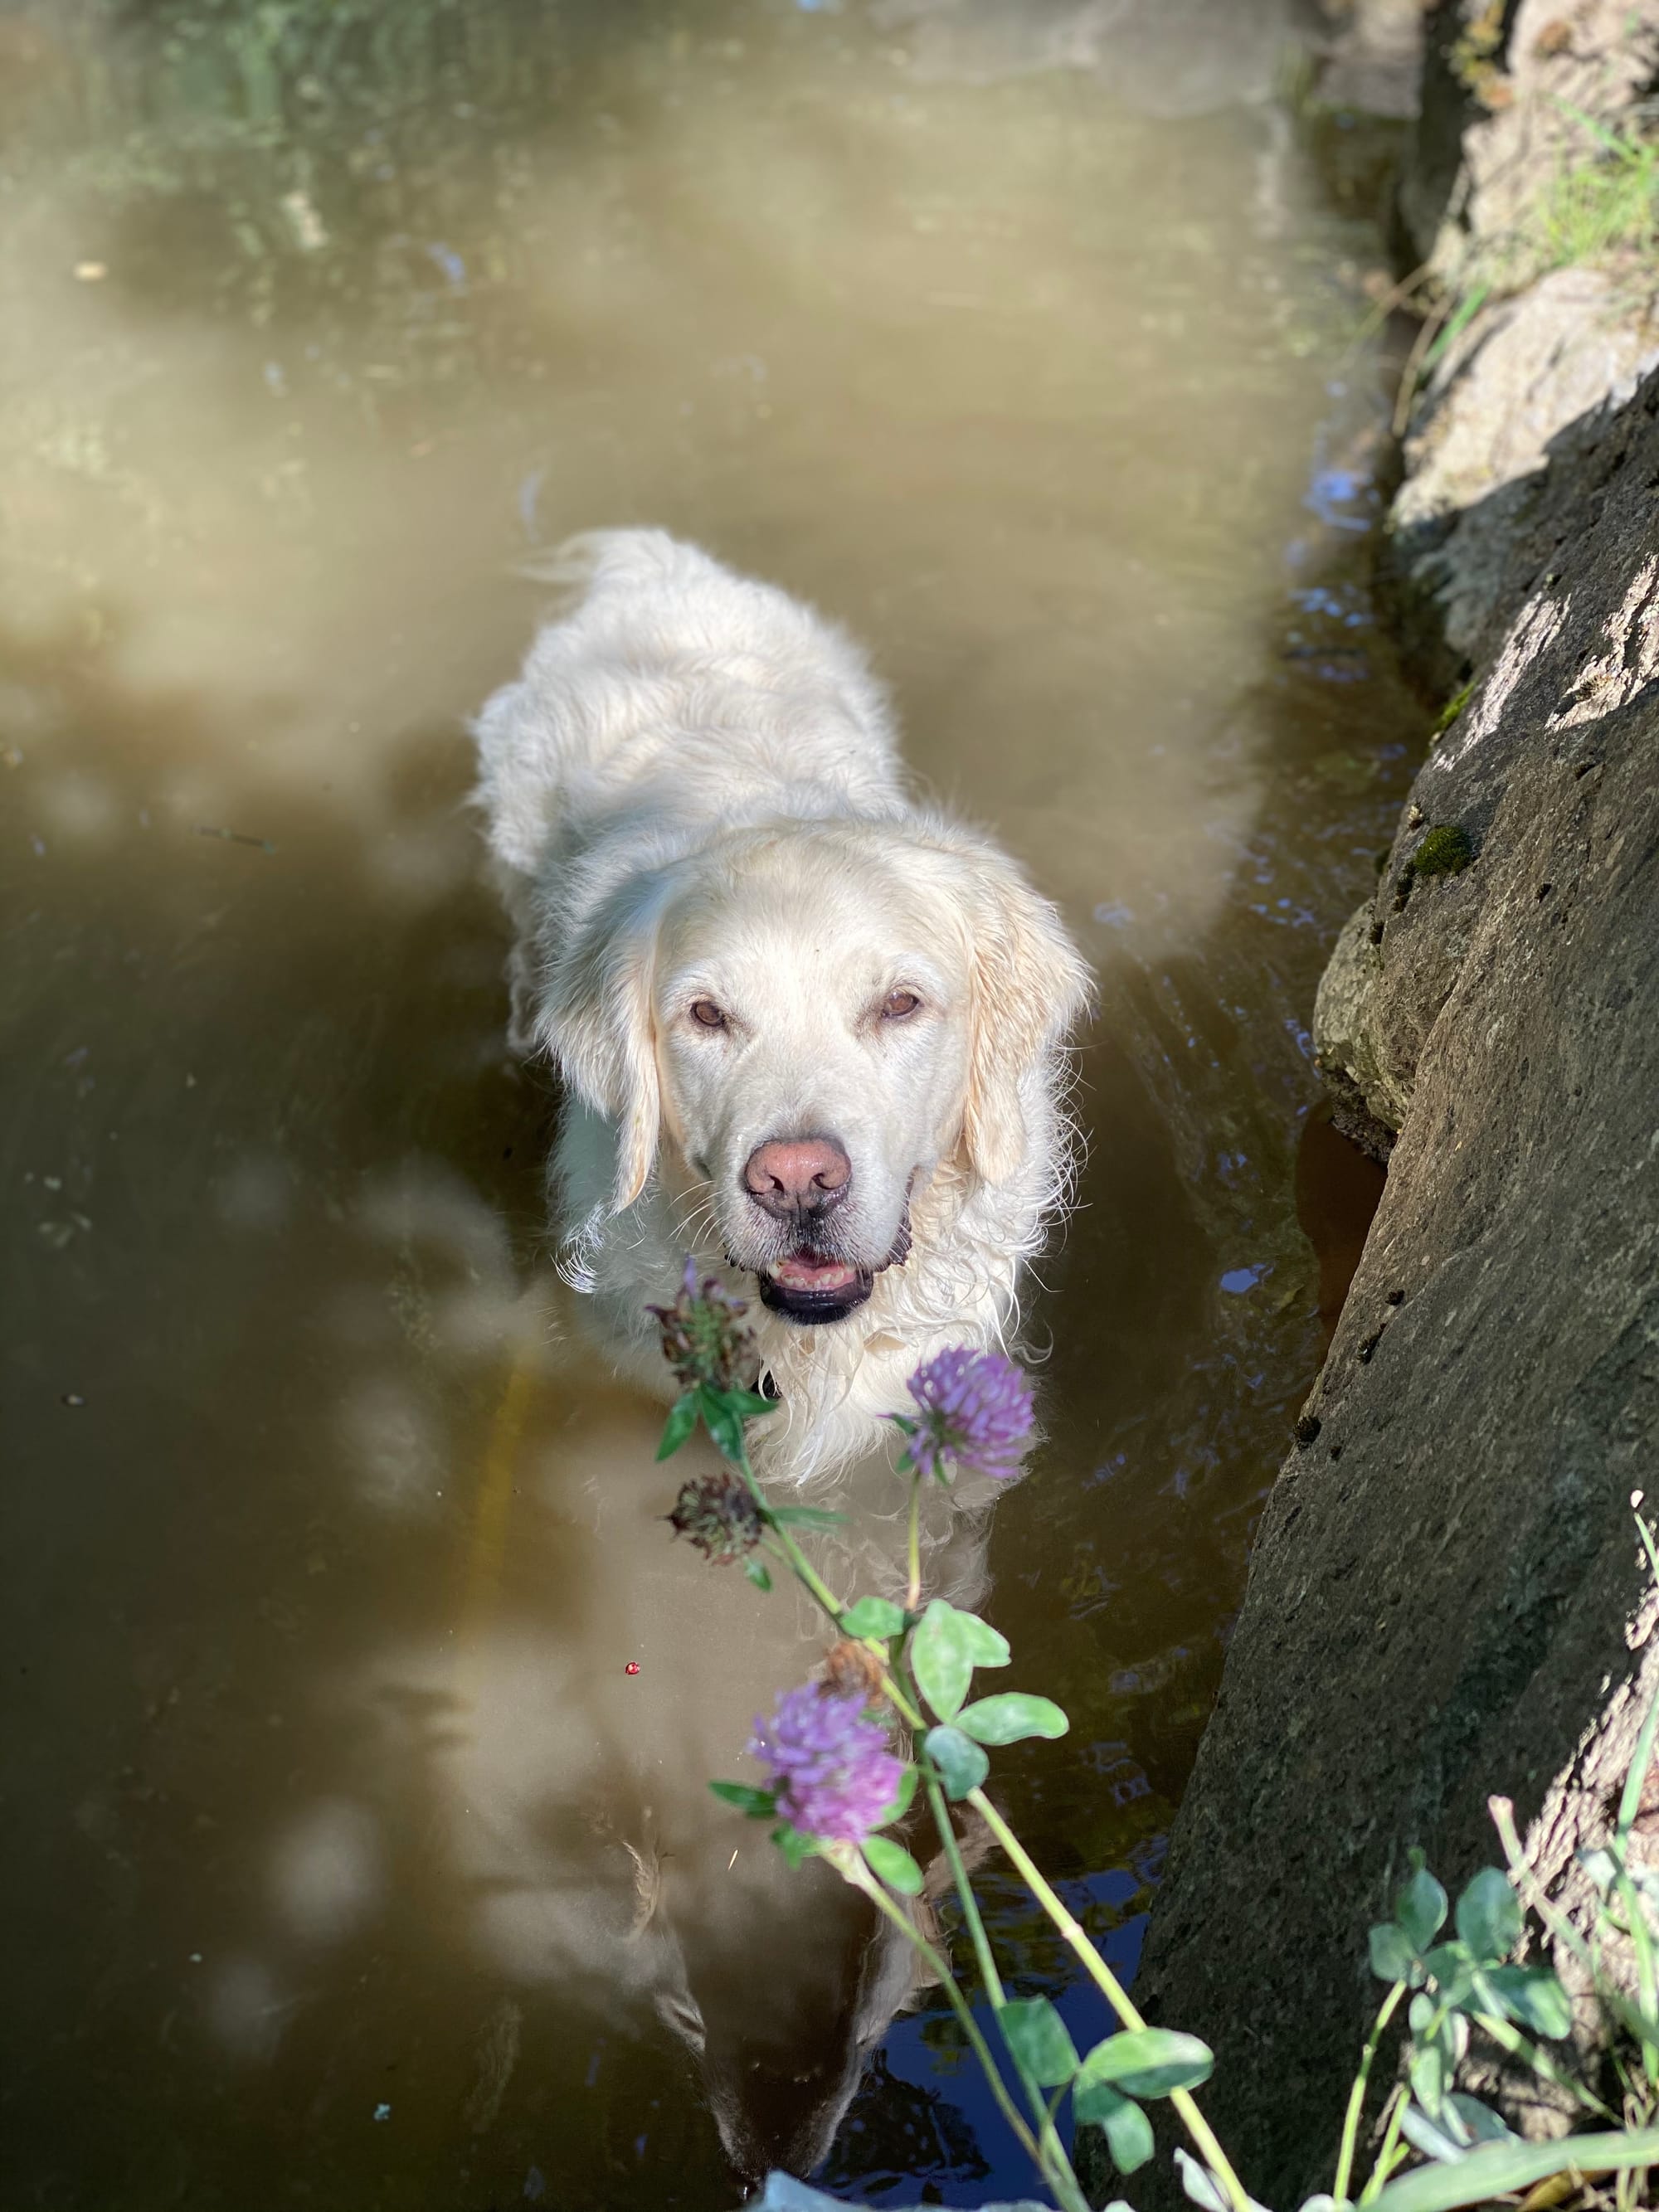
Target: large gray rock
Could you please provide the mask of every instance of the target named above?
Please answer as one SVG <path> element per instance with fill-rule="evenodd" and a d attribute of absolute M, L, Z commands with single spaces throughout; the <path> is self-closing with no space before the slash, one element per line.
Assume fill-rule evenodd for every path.
<path fill-rule="evenodd" d="M 1659 362 L 1659 319 L 1647 290 L 1612 271 L 1576 266 L 1553 270 L 1526 291 L 1479 314 L 1438 363 L 1413 412 L 1405 452 L 1406 478 L 1388 519 L 1395 590 L 1416 629 L 1417 660 L 1447 685 L 1472 659 L 1478 640 L 1498 612 L 1504 574 L 1515 535 L 1536 494 L 1551 441 L 1595 410 L 1627 401 L 1644 375 Z"/>
<path fill-rule="evenodd" d="M 1636 245 L 1599 244 L 1561 219 L 1563 179 L 1607 169 L 1607 135 L 1648 129 L 1644 102 L 1659 72 L 1659 0 L 1523 0 L 1507 9 L 1489 0 L 1440 0 L 1430 10 L 1419 118 L 1410 138 L 1397 199 L 1401 255 L 1421 266 L 1455 340 L 1437 356 L 1412 407 L 1402 489 L 1390 514 L 1385 577 L 1408 664 L 1426 689 L 1449 690 L 1471 665 L 1474 641 L 1493 616 L 1509 546 L 1524 521 L 1548 442 L 1593 409 L 1622 403 L 1659 357 L 1659 270 Z"/>
<path fill-rule="evenodd" d="M 1280 2205 L 1328 2184 L 1343 2102 L 1376 1990 L 1366 1972 L 1364 1936 L 1417 1843 L 1449 1886 L 1498 1856 L 1486 1808 L 1489 1791 L 1510 1793 L 1540 1867 L 1573 1900 L 1571 1850 L 1596 1838 L 1659 1664 L 1629 1499 L 1659 1481 L 1659 374 L 1627 405 L 1563 435 L 1511 544 L 1476 652 L 1480 686 L 1423 768 L 1375 898 L 1344 936 L 1348 975 L 1322 1000 L 1320 1048 L 1397 1136 L 1384 1195 L 1326 1363 L 1266 1510 L 1221 1692 L 1176 1831 L 1139 1990 L 1158 2019 L 1203 2034 L 1218 2052 L 1207 2108 L 1258 2197 Z M 1435 840 L 1448 872 L 1429 872 L 1421 848 Z M 1513 2106 L 1528 2126 L 1559 2124 Z"/>

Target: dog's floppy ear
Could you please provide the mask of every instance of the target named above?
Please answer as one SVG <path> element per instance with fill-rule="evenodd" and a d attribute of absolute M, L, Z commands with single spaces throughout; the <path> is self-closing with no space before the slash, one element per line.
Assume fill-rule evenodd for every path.
<path fill-rule="evenodd" d="M 968 1158 L 977 1173 L 992 1184 L 1013 1182 L 1030 1153 L 1025 1100 L 1041 1087 L 1044 1066 L 1090 1000 L 1091 980 L 1054 907 L 1036 892 L 1005 856 L 987 844 L 972 854 L 970 920 L 972 974 L 971 1035 L 963 1123 Z"/>
<path fill-rule="evenodd" d="M 612 1211 L 618 1214 L 638 1200 L 649 1178 L 658 1149 L 660 1104 L 652 983 L 659 921 L 671 886 L 666 876 L 635 880 L 603 902 L 571 943 L 542 962 L 535 1024 L 536 1039 L 553 1055 L 567 1084 L 586 1104 L 617 1124 L 617 1154 Z"/>

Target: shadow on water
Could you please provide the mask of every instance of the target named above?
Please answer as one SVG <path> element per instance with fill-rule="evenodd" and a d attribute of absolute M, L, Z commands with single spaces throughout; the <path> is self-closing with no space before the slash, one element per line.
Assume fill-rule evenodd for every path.
<path fill-rule="evenodd" d="M 1115 105 L 1095 69 L 1000 77 L 890 21 L 738 5 L 607 12 L 602 35 L 531 8 L 279 10 L 263 47 L 234 9 L 27 17 L 34 132 L 10 163 L 0 361 L 0 811 L 9 1091 L 0 1133 L 15 1258 L 5 1334 L 15 1754 L 9 2161 L 20 2203 L 720 2206 L 738 2168 L 817 2164 L 841 2194 L 877 2203 L 901 2172 L 965 2204 L 1025 2185 L 939 2000 L 819 1869 L 795 1876 L 704 1792 L 817 1643 L 787 1593 L 764 1601 L 668 1540 L 652 1411 L 607 1383 L 548 1274 L 540 1191 L 551 1092 L 504 1058 L 503 922 L 479 880 L 461 721 L 523 649 L 539 596 L 507 574 L 523 552 L 592 520 L 659 519 L 819 599 L 866 639 L 896 692 L 919 775 L 1000 833 L 1063 904 L 1102 974 L 1102 1012 L 1079 1069 L 1090 1152 L 1079 1210 L 1032 1304 L 1048 1442 L 995 1520 L 939 1532 L 934 1571 L 964 1592 L 986 1580 L 1023 1680 L 1067 1705 L 1071 1737 L 1006 1758 L 1008 1809 L 1126 1970 L 1218 1670 L 1256 1509 L 1319 1352 L 1322 1291 L 1294 1210 L 1313 979 L 1397 802 L 1420 720 L 1393 682 L 1363 590 L 1374 363 L 1346 363 L 1365 235 L 1328 211 L 1277 116 L 1244 108 L 1167 125 Z M 1091 2040 L 1102 2023 L 991 1859 L 984 1893 L 1024 1990 L 1050 1990 Z"/>

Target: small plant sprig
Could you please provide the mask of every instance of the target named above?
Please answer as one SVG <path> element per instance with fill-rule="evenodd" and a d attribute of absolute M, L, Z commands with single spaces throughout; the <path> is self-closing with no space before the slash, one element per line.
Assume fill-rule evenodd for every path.
<path fill-rule="evenodd" d="M 986 1621 L 937 1597 L 922 1604 L 919 1535 L 920 1486 L 965 1471 L 1002 1480 L 1016 1474 L 1033 1429 L 1030 1382 L 1012 1360 L 964 1346 L 943 1352 L 920 1367 L 908 1385 L 917 1411 L 890 1416 L 906 1438 L 898 1468 L 911 1477 L 906 1600 L 837 1598 L 802 1553 L 794 1528 L 836 1524 L 842 1515 L 769 1503 L 748 1459 L 745 1424 L 778 1408 L 753 1387 L 757 1366 L 739 1301 L 689 1263 L 680 1297 L 658 1314 L 666 1356 L 683 1384 L 658 1455 L 666 1459 L 702 1425 L 730 1469 L 684 1485 L 670 1522 L 715 1565 L 738 1561 L 763 1592 L 773 1587 L 763 1554 L 796 1576 L 836 1632 L 820 1680 L 784 1692 L 749 1744 L 765 1783 L 712 1782 L 717 1797 L 759 1821 L 793 1865 L 822 1856 L 917 1949 L 949 2002 L 1005 2118 L 1062 2212 L 1087 2212 L 1087 2202 L 1055 2123 L 1068 2093 L 1074 2123 L 1099 2127 L 1117 2170 L 1132 2173 L 1154 2154 L 1146 2104 L 1167 2098 L 1199 2154 L 1174 2153 L 1186 2195 L 1206 2212 L 1265 2212 L 1249 2195 L 1191 2094 L 1212 2070 L 1212 2052 L 1198 2037 L 1150 2026 L 985 1791 L 992 1749 L 1066 1732 L 1067 1717 L 1051 1699 L 1024 1691 L 972 1695 L 975 1673 L 1010 1664 L 1008 1642 Z M 1390 1919 L 1370 1929 L 1370 1964 L 1388 1988 L 1365 2043 L 1344 2118 L 1332 2191 L 1309 2198 L 1300 2212 L 1455 2212 L 1573 2173 L 1611 2177 L 1619 2212 L 1637 2212 L 1659 2140 L 1659 1877 L 1634 1863 L 1629 1847 L 1659 1729 L 1659 1702 L 1644 1717 L 1612 1837 L 1580 1857 L 1601 1902 L 1588 1940 L 1562 1915 L 1531 1875 L 1505 1799 L 1491 1801 L 1510 1870 L 1486 1868 L 1464 1887 L 1455 1906 L 1417 1851 Z M 961 1802 L 977 1814 L 1109 2006 L 1116 2027 L 1082 2054 L 1052 2002 L 1009 1998 L 963 1860 L 950 1808 Z M 922 1868 L 893 1832 L 921 1796 L 936 1829 L 1001 2046 L 994 2053 L 946 1958 L 923 1936 L 902 1904 L 924 1888 Z M 1569 2035 L 1573 2008 L 1554 1971 L 1515 1960 L 1525 1939 L 1524 1899 L 1579 1961 L 1614 2033 L 1621 2115 L 1544 2046 Z M 1522 2141 L 1492 2107 L 1455 2086 L 1474 2031 L 1575 2102 L 1598 2130 L 1544 2144 Z M 1375 2126 L 1368 2176 L 1354 2194 L 1367 2090 L 1389 2026 L 1407 1999 L 1403 2065 Z M 1632 2002 L 1607 1969 L 1605 1950 L 1615 1937 L 1633 1951 L 1638 1989 Z M 1659 1550 L 1638 1517 L 1656 1581 Z M 1400 2174 L 1413 2150 L 1428 2163 Z"/>
<path fill-rule="evenodd" d="M 938 1597 L 922 1605 L 919 1534 L 920 1487 L 966 1471 L 1003 1481 L 1016 1475 L 1034 1425 L 1030 1381 L 1012 1360 L 969 1347 L 946 1349 L 920 1367 L 908 1385 L 916 1411 L 891 1416 L 905 1439 L 899 1468 L 911 1477 L 906 1603 L 870 1595 L 846 1601 L 831 1591 L 801 1550 L 793 1531 L 841 1518 L 813 1509 L 772 1506 L 749 1462 L 744 1425 L 777 1408 L 751 1386 L 757 1366 L 738 1301 L 689 1263 L 678 1299 L 655 1311 L 682 1394 L 669 1415 L 659 1457 L 676 1452 L 702 1425 L 733 1473 L 685 1484 L 670 1520 L 714 1561 L 738 1559 L 759 1589 L 772 1587 L 766 1558 L 788 1567 L 837 1632 L 823 1681 L 786 1691 L 749 1746 L 768 1776 L 764 1785 L 716 1780 L 714 1793 L 750 1817 L 769 1822 L 773 1840 L 793 1865 L 820 1856 L 861 1892 L 923 1957 L 951 2006 L 1001 2111 L 1063 2212 L 1086 2212 L 1086 2201 L 1054 2121 L 1068 2090 L 1076 2122 L 1100 2126 L 1119 2171 L 1131 2172 L 1153 2154 L 1147 2101 L 1170 2099 L 1200 2153 L 1193 2174 L 1223 2212 L 1249 2212 L 1250 2201 L 1190 2094 L 1210 2073 L 1212 2055 L 1199 2039 L 1148 2027 L 1077 1919 L 1042 1875 L 983 1789 L 993 1748 L 1066 1733 L 1067 1717 L 1050 1698 L 1017 1690 L 971 1697 L 975 1672 L 1010 1664 L 1008 1642 L 985 1620 Z M 1119 2027 L 1082 2055 L 1049 2000 L 1009 1998 L 962 1856 L 950 1806 L 965 1802 L 979 1815 L 1106 2000 Z M 901 1901 L 923 1890 L 922 1867 L 890 1831 L 907 1817 L 920 1790 L 936 1828 L 1002 2048 L 994 2054 L 948 1962 L 922 1935 Z"/>

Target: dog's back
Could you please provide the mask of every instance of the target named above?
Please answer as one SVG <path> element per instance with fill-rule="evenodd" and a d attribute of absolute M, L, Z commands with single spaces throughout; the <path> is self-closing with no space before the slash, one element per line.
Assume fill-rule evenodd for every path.
<path fill-rule="evenodd" d="M 554 848 L 583 844 L 611 818 L 647 813 L 688 823 L 855 815 L 890 817 L 904 807 L 884 695 L 855 644 L 813 611 L 775 587 L 735 575 L 708 556 L 657 529 L 596 532 L 572 540 L 536 574 L 577 595 L 567 612 L 539 632 L 519 680 L 495 693 L 475 725 L 482 766 L 477 795 L 489 814 L 491 849 L 511 871 L 532 876 Z"/>

